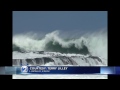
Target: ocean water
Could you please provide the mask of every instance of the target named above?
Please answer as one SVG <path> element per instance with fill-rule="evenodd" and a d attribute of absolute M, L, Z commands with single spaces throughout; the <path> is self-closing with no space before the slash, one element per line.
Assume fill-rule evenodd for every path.
<path fill-rule="evenodd" d="M 29 65 L 52 65 L 50 66 L 57 65 L 55 66 L 63 65 L 67 66 L 71 65 L 76 66 L 107 66 L 108 59 L 107 56 L 107 32 L 100 32 L 89 34 L 83 35 L 79 37 L 75 38 L 64 38 L 60 37 L 59 32 L 60 31 L 54 31 L 52 32 L 47 34 L 42 38 L 38 38 L 34 36 L 27 34 L 22 34 L 13 36 L 13 65 L 19 65 L 22 63 L 29 63 Z M 33 79 L 52 78 L 56 79 L 57 78 L 61 79 L 64 78 L 68 79 L 66 78 L 72 79 L 70 78 L 85 79 L 107 79 L 107 75 L 29 75 L 25 76 L 21 75 L 13 75 L 13 79 L 20 78 L 29 78 Z"/>

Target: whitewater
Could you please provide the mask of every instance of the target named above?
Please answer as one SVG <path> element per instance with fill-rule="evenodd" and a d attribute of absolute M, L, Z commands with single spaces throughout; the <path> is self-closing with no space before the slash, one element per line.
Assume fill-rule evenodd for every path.
<path fill-rule="evenodd" d="M 13 65 L 19 65 L 22 63 L 29 63 L 29 65 L 42 65 L 42 66 L 46 65 L 47 66 L 52 65 L 58 66 L 63 65 L 70 66 L 68 65 L 79 66 L 107 66 L 108 59 L 107 56 L 107 32 L 102 31 L 95 33 L 90 33 L 82 35 L 76 38 L 65 38 L 61 37 L 59 31 L 57 30 L 47 34 L 43 37 L 42 38 L 38 38 L 39 35 L 35 36 L 30 34 L 26 34 L 14 35 L 13 38 Z M 42 79 L 46 78 L 53 79 L 59 78 L 60 79 L 89 79 L 91 78 L 96 79 L 100 78 L 101 79 L 107 79 L 107 75 L 25 75 L 27 76 L 21 75 L 13 75 L 13 79 L 19 79 L 23 78 L 26 79 Z"/>

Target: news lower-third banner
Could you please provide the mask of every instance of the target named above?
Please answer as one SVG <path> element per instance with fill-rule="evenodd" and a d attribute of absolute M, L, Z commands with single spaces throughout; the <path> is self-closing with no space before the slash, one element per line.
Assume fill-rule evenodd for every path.
<path fill-rule="evenodd" d="M 9 67 L 7 66 L 3 66 L 5 67 L 0 67 L 0 75 L 7 75 L 20 74 L 24 74 L 22 75 L 27 74 L 31 75 L 34 74 L 104 74 L 108 75 L 111 74 L 116 75 L 120 75 L 120 67 L 89 67 L 73 66 L 18 66 L 20 67 L 14 66 Z"/>

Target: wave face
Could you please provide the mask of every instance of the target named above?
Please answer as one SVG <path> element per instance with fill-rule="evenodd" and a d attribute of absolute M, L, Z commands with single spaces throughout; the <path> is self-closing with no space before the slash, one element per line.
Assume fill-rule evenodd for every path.
<path fill-rule="evenodd" d="M 85 43 L 81 43 L 82 47 L 81 49 L 80 49 L 76 47 L 75 46 L 74 42 L 73 44 L 70 45 L 72 46 L 66 47 L 62 47 L 61 43 L 60 45 L 59 42 L 50 41 L 47 43 L 46 44 L 44 47 L 44 49 L 41 50 L 45 51 L 47 51 L 51 52 L 49 51 L 54 52 L 67 53 L 71 53 L 82 54 L 87 55 L 85 54 L 90 54 L 90 51 L 89 53 L 88 48 L 83 44 Z M 31 50 L 33 49 L 28 49 L 26 50 L 25 48 L 18 46 L 15 44 L 13 44 L 13 51 L 24 52 L 38 51 L 42 51 L 40 50 L 42 49 L 34 50 L 35 49 Z"/>
<path fill-rule="evenodd" d="M 106 60 L 97 56 L 86 55 L 78 54 L 65 54 L 54 52 L 48 52 L 40 51 L 38 52 L 31 52 L 27 53 L 13 52 L 13 65 L 18 66 L 25 64 L 25 65 L 29 64 L 27 65 L 68 65 L 66 66 L 70 65 L 85 66 L 95 66 L 102 65 L 100 66 L 106 65 Z"/>
<path fill-rule="evenodd" d="M 99 56 L 103 58 L 107 59 L 107 32 L 102 32 L 89 34 L 83 35 L 78 38 L 71 39 L 69 38 L 70 39 L 61 38 L 59 35 L 59 31 L 56 31 L 49 33 L 45 35 L 46 36 L 40 39 L 35 37 L 36 36 L 26 35 L 28 34 L 21 35 L 17 35 L 13 36 L 13 51 L 23 52 L 40 51 L 52 52 L 69 53 L 81 54 L 86 55 L 90 55 Z"/>

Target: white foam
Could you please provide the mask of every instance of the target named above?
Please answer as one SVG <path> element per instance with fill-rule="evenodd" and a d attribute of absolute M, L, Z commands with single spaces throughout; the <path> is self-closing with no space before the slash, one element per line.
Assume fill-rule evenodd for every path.
<path fill-rule="evenodd" d="M 13 75 L 12 78 L 15 79 L 108 79 L 107 75 L 76 75 L 78 74 L 72 75 L 61 75 L 57 74 L 59 75 Z"/>

